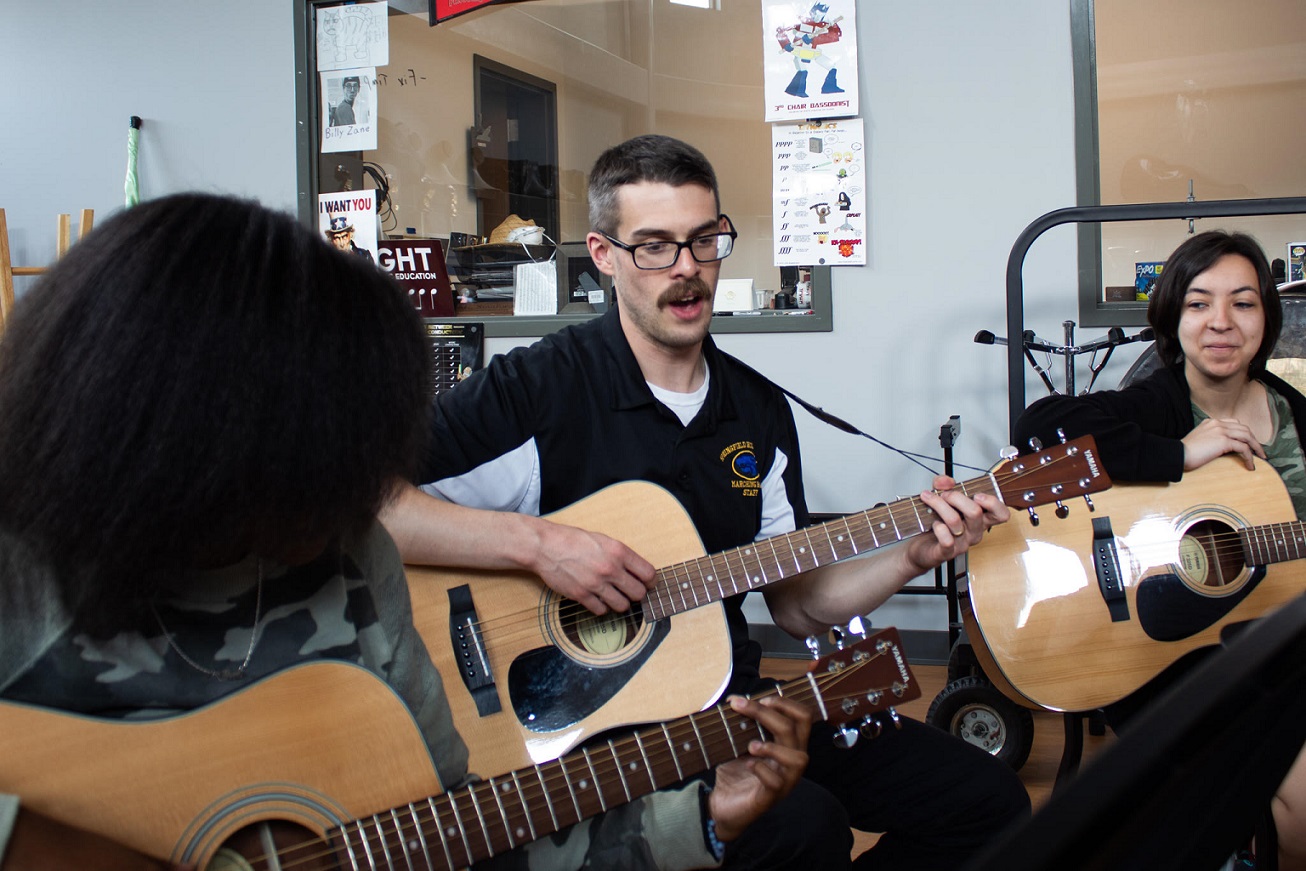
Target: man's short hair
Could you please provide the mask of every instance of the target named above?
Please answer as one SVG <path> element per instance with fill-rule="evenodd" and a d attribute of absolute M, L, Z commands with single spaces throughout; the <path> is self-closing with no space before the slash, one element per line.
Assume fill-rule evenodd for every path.
<path fill-rule="evenodd" d="M 359 77 L 355 76 L 350 76 L 344 78 L 341 83 L 342 87 L 347 85 L 351 83 L 357 86 L 361 85 Z"/>
<path fill-rule="evenodd" d="M 719 190 L 716 175 L 709 161 L 699 150 L 680 140 L 662 135 L 650 134 L 633 138 L 610 148 L 600 155 L 590 173 L 588 189 L 590 225 L 594 231 L 615 234 L 620 218 L 616 192 L 623 186 L 645 182 L 662 183 L 677 187 L 692 184 L 704 187 L 713 193 L 718 213 L 720 209 Z"/>

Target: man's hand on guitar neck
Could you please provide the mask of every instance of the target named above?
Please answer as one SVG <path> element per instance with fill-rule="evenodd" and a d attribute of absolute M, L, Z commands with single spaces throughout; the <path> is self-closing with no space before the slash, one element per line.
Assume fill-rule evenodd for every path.
<path fill-rule="evenodd" d="M 985 532 L 991 527 L 1007 521 L 1010 517 L 1010 510 L 996 496 L 981 492 L 972 498 L 955 488 L 956 481 L 946 476 L 938 476 L 933 481 L 934 490 L 921 494 L 921 500 L 933 510 L 938 518 L 932 525 L 932 535 L 919 536 L 908 543 L 906 554 L 909 571 L 914 572 L 906 580 L 928 572 L 947 561 L 961 555 L 981 541 Z"/>
<path fill-rule="evenodd" d="M 0 871 L 79 871 L 90 868 L 112 871 L 184 871 L 190 866 L 174 866 L 130 849 L 102 836 L 65 824 L 20 807 L 8 845 L 0 861 Z"/>

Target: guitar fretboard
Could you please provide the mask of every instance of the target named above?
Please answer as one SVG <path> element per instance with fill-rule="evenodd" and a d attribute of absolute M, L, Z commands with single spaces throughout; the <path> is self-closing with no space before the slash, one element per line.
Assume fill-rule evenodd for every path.
<path fill-rule="evenodd" d="M 523 845 L 745 754 L 750 740 L 769 738 L 756 722 L 721 705 L 696 714 L 577 751 L 556 761 L 527 768 L 345 825 L 332 833 L 332 846 L 355 867 L 457 869 Z M 825 708 L 817 678 L 810 674 L 773 691 L 815 709 L 816 718 L 825 719 Z"/>
<path fill-rule="evenodd" d="M 1301 559 L 1306 556 L 1306 524 L 1297 521 L 1254 526 L 1238 530 L 1248 565 L 1259 565 Z"/>
<path fill-rule="evenodd" d="M 830 563 L 857 556 L 929 531 L 937 515 L 920 497 L 910 497 L 731 550 L 660 568 L 657 581 L 643 604 L 647 619 L 657 620 L 738 594 L 759 588 Z M 992 475 L 956 484 L 957 488 L 970 497 L 979 493 L 997 493 Z"/>

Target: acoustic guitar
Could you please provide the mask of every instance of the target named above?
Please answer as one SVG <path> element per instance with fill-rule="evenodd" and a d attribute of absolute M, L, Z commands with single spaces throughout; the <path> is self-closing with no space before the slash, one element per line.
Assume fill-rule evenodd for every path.
<path fill-rule="evenodd" d="M 1054 711 L 1089 711 L 1124 698 L 1190 650 L 1218 643 L 1223 627 L 1264 615 L 1306 590 L 1306 564 L 1288 562 L 1306 557 L 1306 528 L 1298 520 L 1281 477 L 1263 460 L 1250 472 L 1237 457 L 1225 456 L 1185 475 L 1179 483 L 1121 483 L 1096 499 L 1096 511 L 1033 525 L 1020 517 L 991 531 L 968 555 L 969 601 L 963 615 L 971 641 L 988 675 L 1015 700 Z"/>
<path fill-rule="evenodd" d="M 0 734 L 5 735 L 0 790 L 19 795 L 24 806 L 71 825 L 101 834 L 150 855 L 215 871 L 252 868 L 457 869 L 520 846 L 747 753 L 749 740 L 768 737 L 755 721 L 722 706 L 591 745 L 548 764 L 525 768 L 440 795 L 433 762 L 407 707 L 380 678 L 360 667 L 335 661 L 294 666 L 187 715 L 149 721 L 107 720 L 0 702 Z M 896 631 L 888 628 L 817 661 L 806 675 L 768 692 L 796 700 L 822 719 L 841 725 L 844 736 L 877 735 L 882 720 L 870 716 L 921 694 L 905 661 Z"/>
<path fill-rule="evenodd" d="M 575 602 L 559 597 L 532 574 L 406 567 L 416 624 L 446 683 L 454 719 L 468 743 L 474 770 L 503 770 L 557 757 L 589 736 L 617 726 L 675 716 L 710 705 L 724 691 L 731 673 L 731 647 L 721 599 L 761 588 L 814 568 L 874 551 L 931 530 L 935 515 L 919 497 L 908 498 L 707 557 L 689 515 L 670 493 L 646 481 L 616 484 L 549 516 L 553 521 L 607 534 L 631 547 L 660 569 L 647 598 L 627 612 L 595 616 Z M 1091 437 L 1002 463 L 986 475 L 957 484 L 967 494 L 996 494 L 1016 510 L 1096 492 L 1111 484 L 1096 458 Z"/>

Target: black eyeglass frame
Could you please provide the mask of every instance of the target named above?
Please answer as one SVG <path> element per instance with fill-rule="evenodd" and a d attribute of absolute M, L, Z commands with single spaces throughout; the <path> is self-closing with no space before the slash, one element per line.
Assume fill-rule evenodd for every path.
<path fill-rule="evenodd" d="M 656 240 L 630 245 L 600 231 L 601 235 L 616 247 L 631 254 L 633 264 L 637 269 L 652 271 L 671 268 L 679 259 L 681 251 L 688 248 L 692 257 L 696 262 L 705 263 L 719 262 L 732 253 L 734 241 L 738 238 L 738 233 L 731 220 L 724 212 L 717 217 L 726 221 L 728 229 L 714 233 L 703 233 L 684 241 Z M 675 254 L 666 265 L 654 267 L 643 266 L 639 264 L 636 253 L 637 249 L 653 245 L 676 245 Z M 696 241 L 705 238 L 727 236 L 731 239 L 731 250 L 719 257 L 713 257 L 705 260 L 698 257 L 691 246 Z"/>

